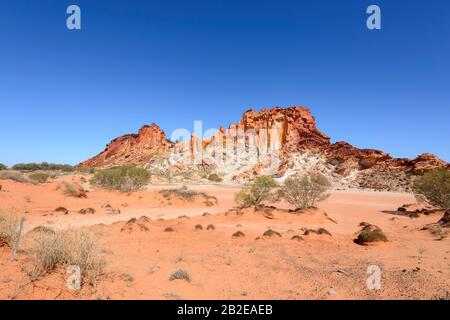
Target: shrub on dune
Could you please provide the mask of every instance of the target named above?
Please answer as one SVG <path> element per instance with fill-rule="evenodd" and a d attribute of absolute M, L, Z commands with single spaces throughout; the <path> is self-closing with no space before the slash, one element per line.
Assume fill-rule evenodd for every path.
<path fill-rule="evenodd" d="M 35 172 L 37 173 L 33 173 L 28 176 L 29 180 L 34 183 L 46 183 L 50 176 L 48 174 L 40 172 Z"/>
<path fill-rule="evenodd" d="M 357 238 L 355 242 L 362 245 L 367 243 L 380 242 L 387 242 L 388 240 L 386 236 L 382 230 L 377 226 L 368 224 L 370 225 L 365 226 L 359 233 Z"/>
<path fill-rule="evenodd" d="M 0 172 L 0 180 L 10 180 L 21 183 L 25 183 L 29 182 L 29 181 L 21 172 L 5 170 Z"/>

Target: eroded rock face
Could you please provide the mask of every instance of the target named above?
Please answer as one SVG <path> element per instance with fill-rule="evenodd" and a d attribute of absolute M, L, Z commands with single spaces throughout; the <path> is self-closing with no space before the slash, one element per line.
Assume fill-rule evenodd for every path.
<path fill-rule="evenodd" d="M 269 175 L 283 179 L 291 175 L 314 171 L 323 173 L 340 186 L 348 186 L 384 190 L 409 190 L 413 176 L 421 175 L 430 170 L 442 167 L 450 169 L 450 165 L 432 154 L 423 154 L 412 160 L 395 158 L 384 152 L 378 150 L 357 148 L 345 142 L 330 143 L 330 138 L 317 128 L 315 120 L 309 109 L 302 107 L 283 108 L 277 107 L 259 111 L 247 110 L 236 124 L 232 124 L 225 130 L 222 126 L 210 140 L 201 140 L 194 136 L 184 141 L 175 144 L 167 140 L 164 132 L 156 125 L 145 126 L 136 134 L 125 135 L 114 140 L 97 156 L 80 164 L 79 167 L 93 167 L 98 168 L 129 164 L 180 172 L 206 168 L 221 173 L 226 180 L 245 181 L 253 179 L 256 175 Z"/>
<path fill-rule="evenodd" d="M 84 162 L 80 163 L 77 167 L 82 168 L 102 168 L 128 164 L 139 165 L 143 166 L 147 164 L 150 159 L 154 156 L 163 153 L 172 147 L 173 143 L 167 140 L 165 133 L 155 124 L 143 126 L 138 132 L 137 134 L 128 134 L 120 137 L 113 140 L 106 146 L 105 150 L 96 156 Z"/>

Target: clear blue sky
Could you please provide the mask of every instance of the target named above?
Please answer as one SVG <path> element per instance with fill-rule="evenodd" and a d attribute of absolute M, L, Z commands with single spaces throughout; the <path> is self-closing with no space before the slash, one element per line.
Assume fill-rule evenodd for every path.
<path fill-rule="evenodd" d="M 424 152 L 432 152 L 450 162 L 450 2 L 446 0 L 412 0 L 378 1 L 349 0 L 241 1 L 227 0 L 169 1 L 99 0 L 48 1 L 0 0 L 0 162 L 10 165 L 19 162 L 44 161 L 75 164 L 98 153 L 112 139 L 122 134 L 135 132 L 144 124 L 156 122 L 169 134 L 176 128 L 193 129 L 193 120 L 202 120 L 208 128 L 237 121 L 245 109 L 278 106 L 305 105 L 311 109 L 320 128 L 335 141 L 345 140 L 359 147 L 380 149 L 399 157 L 412 157 Z M 369 31 L 366 27 L 366 7 L 376 3 L 382 8 L 382 31 Z M 82 31 L 69 31 L 66 27 L 66 7 L 77 3 L 82 9 Z"/>

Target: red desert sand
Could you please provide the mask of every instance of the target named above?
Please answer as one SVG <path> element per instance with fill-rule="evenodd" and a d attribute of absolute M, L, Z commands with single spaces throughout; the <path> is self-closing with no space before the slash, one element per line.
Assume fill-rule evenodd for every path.
<path fill-rule="evenodd" d="M 158 191 L 181 186 L 151 186 L 144 190 L 130 193 L 95 189 L 88 190 L 86 198 L 68 197 L 58 187 L 62 180 L 83 183 L 90 175 L 64 175 L 43 184 L 37 185 L 1 180 L 0 212 L 7 212 L 19 217 L 25 217 L 24 232 L 16 258 L 12 259 L 12 250 L 7 246 L 0 247 L 0 299 L 435 299 L 448 299 L 450 284 L 450 243 L 448 238 L 439 238 L 422 228 L 439 220 L 444 212 L 437 212 L 412 218 L 397 210 L 402 205 L 416 202 L 412 194 L 352 190 L 332 192 L 330 198 L 318 204 L 319 208 L 292 212 L 286 203 L 276 203 L 271 207 L 238 209 L 233 199 L 240 186 L 226 185 L 191 185 L 190 189 L 205 193 L 211 197 L 207 201 L 203 195 L 190 200 L 165 196 Z M 28 244 L 37 234 L 35 227 L 44 227 L 54 230 L 77 228 L 94 233 L 98 239 L 105 262 L 103 270 L 92 283 L 83 282 L 81 290 L 68 289 L 66 267 L 59 267 L 43 277 L 35 279 L 29 275 L 32 265 Z M 367 224 L 379 226 L 389 240 L 363 245 L 354 243 L 359 231 Z M 380 289 L 368 287 L 368 268 L 374 265 L 381 269 Z"/>

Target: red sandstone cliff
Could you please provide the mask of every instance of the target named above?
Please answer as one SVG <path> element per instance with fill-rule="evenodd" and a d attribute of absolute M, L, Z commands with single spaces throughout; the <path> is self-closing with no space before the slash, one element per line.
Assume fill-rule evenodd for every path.
<path fill-rule="evenodd" d="M 171 147 L 173 143 L 167 140 L 165 133 L 155 124 L 143 126 L 138 132 L 137 134 L 128 134 L 120 137 L 113 140 L 106 146 L 105 150 L 96 156 L 79 164 L 77 167 L 82 168 L 98 168 L 109 167 L 127 164 L 140 165 L 146 165 L 152 156 L 163 153 Z"/>

